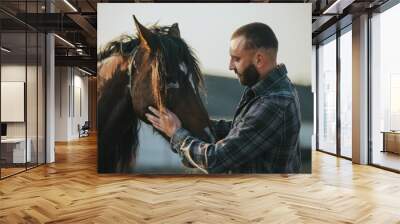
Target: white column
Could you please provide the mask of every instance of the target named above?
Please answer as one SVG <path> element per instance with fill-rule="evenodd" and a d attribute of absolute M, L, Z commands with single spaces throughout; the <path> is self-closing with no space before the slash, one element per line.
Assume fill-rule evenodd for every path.
<path fill-rule="evenodd" d="M 46 163 L 50 163 L 55 162 L 55 147 L 54 143 L 55 127 L 55 47 L 54 34 L 50 33 L 46 35 L 46 97 L 46 131 Z M 46 1 L 47 12 L 54 12 L 54 7 L 51 1 Z"/>
<path fill-rule="evenodd" d="M 367 61 L 368 53 L 368 42 L 367 38 L 368 32 L 368 15 L 361 15 L 361 16 L 353 20 L 352 29 L 352 65 L 353 78 L 352 81 L 352 93 L 353 97 L 352 104 L 352 159 L 354 163 L 361 164 L 368 164 L 368 81 L 368 65 Z"/>
<path fill-rule="evenodd" d="M 54 34 L 47 34 L 46 39 L 47 50 L 46 54 L 47 68 L 46 75 L 47 90 L 46 94 L 47 100 L 47 106 L 46 111 L 47 119 L 46 117 L 47 124 L 46 128 L 47 132 L 46 141 L 47 145 L 46 152 L 46 159 L 47 157 L 46 163 L 50 163 L 55 161 L 54 137 L 55 131 L 55 68 L 55 54 L 54 50 L 55 46 L 54 41 Z"/>

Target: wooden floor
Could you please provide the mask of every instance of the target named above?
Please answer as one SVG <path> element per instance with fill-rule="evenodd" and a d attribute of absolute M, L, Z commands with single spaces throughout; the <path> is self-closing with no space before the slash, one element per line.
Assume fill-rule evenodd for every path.
<path fill-rule="evenodd" d="M 350 161 L 336 158 L 319 152 L 313 152 L 313 173 L 309 175 L 296 175 L 285 177 L 278 175 L 263 175 L 215 177 L 195 176 L 190 177 L 176 176 L 154 176 L 100 175 L 96 174 L 96 138 L 91 137 L 67 144 L 56 144 L 56 163 L 39 167 L 0 181 L 0 223 L 185 223 L 356 223 L 400 223 L 400 175 L 369 166 L 352 165 Z"/>
<path fill-rule="evenodd" d="M 21 172 L 26 170 L 26 168 L 25 167 L 21 168 L 19 167 L 15 168 L 11 167 L 13 168 L 1 168 L 1 176 L 2 178 L 5 177 Z"/>

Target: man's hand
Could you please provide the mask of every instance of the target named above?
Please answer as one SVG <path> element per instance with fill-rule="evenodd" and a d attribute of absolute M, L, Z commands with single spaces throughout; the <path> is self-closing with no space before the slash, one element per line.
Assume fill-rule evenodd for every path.
<path fill-rule="evenodd" d="M 165 108 L 165 112 L 161 112 L 150 106 L 149 109 L 153 114 L 147 113 L 145 114 L 147 118 L 152 124 L 155 128 L 166 134 L 167 136 L 171 138 L 174 133 L 181 127 L 181 122 L 177 116 L 172 112 Z"/>

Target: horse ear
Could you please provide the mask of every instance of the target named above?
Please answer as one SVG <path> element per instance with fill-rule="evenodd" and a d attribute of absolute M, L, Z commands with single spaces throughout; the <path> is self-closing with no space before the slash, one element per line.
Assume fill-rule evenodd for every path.
<path fill-rule="evenodd" d="M 173 23 L 168 32 L 168 35 L 175 37 L 180 38 L 180 32 L 179 28 L 178 23 Z"/>
<path fill-rule="evenodd" d="M 145 27 L 140 23 L 139 22 L 133 14 L 133 19 L 134 19 L 138 34 L 138 37 L 141 45 L 145 47 L 147 49 L 151 51 L 156 49 L 158 45 L 158 40 L 157 36 L 150 31 L 150 30 Z"/>

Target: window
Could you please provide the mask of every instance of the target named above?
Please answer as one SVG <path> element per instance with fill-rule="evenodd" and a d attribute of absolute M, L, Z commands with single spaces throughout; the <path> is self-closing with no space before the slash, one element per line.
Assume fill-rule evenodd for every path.
<path fill-rule="evenodd" d="M 336 154 L 336 40 L 334 36 L 331 41 L 319 46 L 318 51 L 318 94 L 318 125 L 318 149 L 328 152 Z"/>
<path fill-rule="evenodd" d="M 352 158 L 352 37 L 351 26 L 350 28 L 351 29 L 340 36 L 340 123 L 340 154 L 345 157 Z"/>
<path fill-rule="evenodd" d="M 400 52 L 400 42 L 399 44 L 400 34 L 398 31 L 398 22 L 400 19 L 400 6 L 399 4 L 381 13 L 374 15 L 371 19 L 372 45 L 371 64 L 371 108 L 370 114 L 372 123 L 371 128 L 372 152 L 371 156 L 373 164 L 400 171 L 400 102 L 399 98 L 400 94 L 400 66 L 398 53 Z"/>

